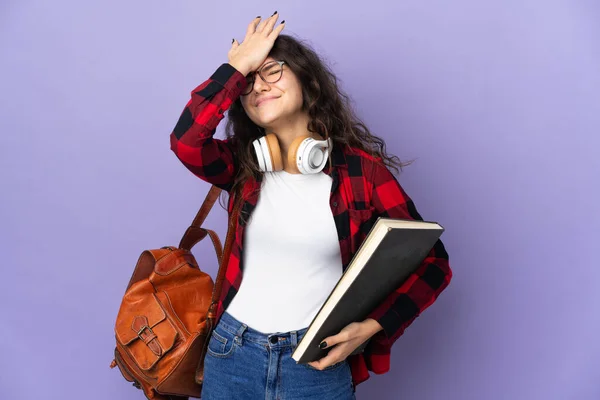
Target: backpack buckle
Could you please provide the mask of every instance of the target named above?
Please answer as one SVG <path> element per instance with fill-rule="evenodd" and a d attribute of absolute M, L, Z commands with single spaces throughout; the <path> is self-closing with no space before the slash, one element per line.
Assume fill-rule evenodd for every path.
<path fill-rule="evenodd" d="M 147 325 L 143 325 L 137 333 L 137 335 L 140 339 L 144 340 L 143 334 L 144 330 L 148 330 L 150 335 L 155 337 L 154 333 L 151 328 Z"/>

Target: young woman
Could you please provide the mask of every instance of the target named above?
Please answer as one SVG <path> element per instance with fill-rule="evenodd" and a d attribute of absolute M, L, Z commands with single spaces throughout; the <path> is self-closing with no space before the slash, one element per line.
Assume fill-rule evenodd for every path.
<path fill-rule="evenodd" d="M 191 97 L 171 135 L 171 148 L 182 163 L 195 175 L 229 193 L 228 211 L 241 210 L 217 313 L 217 324 L 209 341 L 203 372 L 202 399 L 353 399 L 356 385 L 367 379 L 370 371 L 380 374 L 388 371 L 391 346 L 405 329 L 448 285 L 452 275 L 444 245 L 439 240 L 418 270 L 363 321 L 350 324 L 337 334 L 324 340 L 320 346 L 330 349 L 326 357 L 308 364 L 297 364 L 290 356 L 310 323 L 346 268 L 377 216 L 422 219 L 412 202 L 388 168 L 402 167 L 396 157 L 386 155 L 384 142 L 372 134 L 353 112 L 348 100 L 338 86 L 335 77 L 314 51 L 294 38 L 280 34 L 284 27 L 284 21 L 277 25 L 278 13 L 266 19 L 257 18 L 250 23 L 242 44 L 234 40 L 228 54 L 228 62 L 221 65 L 209 79 L 192 91 Z M 229 114 L 225 141 L 212 137 L 226 110 Z M 365 351 L 354 351 L 368 341 Z"/>

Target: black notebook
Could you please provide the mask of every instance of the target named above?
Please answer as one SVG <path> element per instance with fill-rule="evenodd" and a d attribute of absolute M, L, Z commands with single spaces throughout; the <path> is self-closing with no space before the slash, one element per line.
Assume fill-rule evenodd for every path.
<path fill-rule="evenodd" d="M 292 354 L 292 358 L 298 363 L 305 363 L 318 360 L 327 355 L 330 349 L 319 349 L 319 343 L 326 337 L 335 335 L 350 323 L 363 321 L 382 301 L 405 281 L 421 264 L 445 229 L 436 222 L 386 218 L 379 217 L 349 264 L 346 270 L 310 324 L 306 333 Z M 367 341 L 352 353 L 356 354 L 366 346 Z"/>

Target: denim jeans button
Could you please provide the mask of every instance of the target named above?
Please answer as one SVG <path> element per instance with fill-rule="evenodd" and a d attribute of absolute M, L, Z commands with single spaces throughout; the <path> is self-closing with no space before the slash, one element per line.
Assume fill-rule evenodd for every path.
<path fill-rule="evenodd" d="M 276 336 L 272 336 L 270 337 L 270 341 L 272 344 L 276 344 L 278 342 L 278 338 Z"/>

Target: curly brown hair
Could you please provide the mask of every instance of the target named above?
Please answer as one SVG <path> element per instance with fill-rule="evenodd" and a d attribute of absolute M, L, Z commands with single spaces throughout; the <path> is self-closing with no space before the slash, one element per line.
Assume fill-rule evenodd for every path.
<path fill-rule="evenodd" d="M 352 108 L 350 98 L 342 91 L 334 74 L 314 50 L 302 40 L 283 34 L 278 36 L 269 54 L 273 59 L 284 61 L 297 77 L 302 87 L 303 102 L 302 109 L 308 112 L 309 120 L 307 128 L 309 132 L 316 133 L 327 139 L 331 137 L 335 145 L 345 145 L 362 150 L 379 159 L 388 167 L 396 172 L 412 162 L 402 163 L 396 156 L 387 154 L 384 140 L 372 134 L 367 127 L 356 114 Z M 250 177 L 258 178 L 261 173 L 256 158 L 252 142 L 264 134 L 264 129 L 255 124 L 247 115 L 239 97 L 229 108 L 226 129 L 226 136 L 234 147 L 239 168 L 230 193 L 237 199 L 244 182 Z"/>

